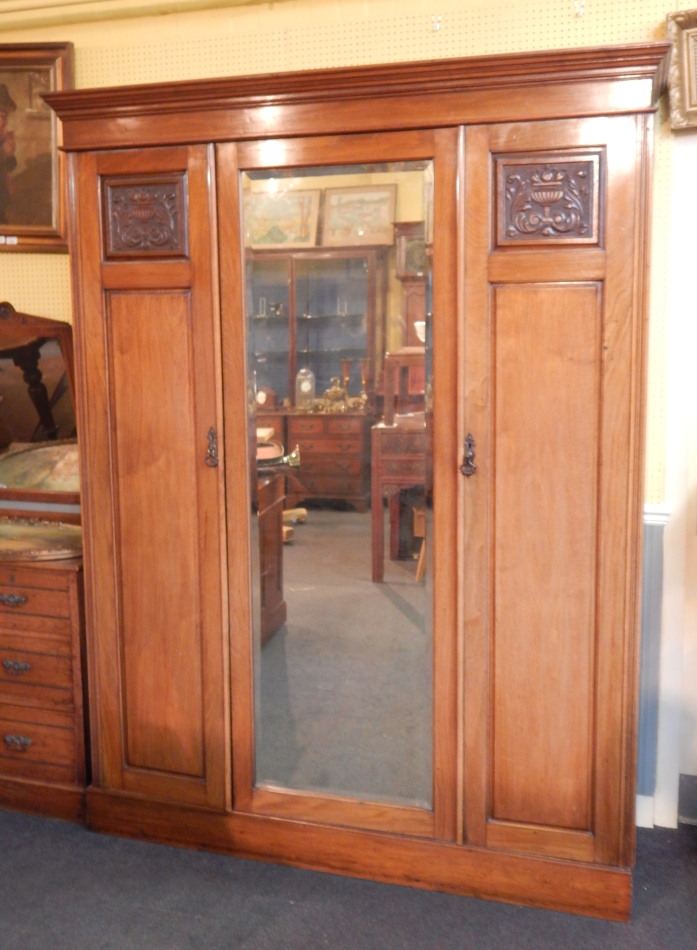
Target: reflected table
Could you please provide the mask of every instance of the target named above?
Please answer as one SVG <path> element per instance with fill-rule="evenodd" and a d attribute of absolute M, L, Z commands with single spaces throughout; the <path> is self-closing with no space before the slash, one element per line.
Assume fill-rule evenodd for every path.
<path fill-rule="evenodd" d="M 396 424 L 390 425 L 382 422 L 372 426 L 371 525 L 372 553 L 372 581 L 381 582 L 384 576 L 384 519 L 383 500 L 387 498 L 391 509 L 398 503 L 399 490 L 426 485 L 426 430 L 423 413 L 411 417 L 404 417 Z"/>

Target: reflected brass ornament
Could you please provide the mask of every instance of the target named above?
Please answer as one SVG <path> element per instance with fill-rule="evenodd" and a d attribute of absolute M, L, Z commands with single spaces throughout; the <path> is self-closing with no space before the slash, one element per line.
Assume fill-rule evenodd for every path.
<path fill-rule="evenodd" d="M 330 387 L 326 390 L 324 394 L 326 410 L 330 412 L 341 412 L 346 410 L 347 406 L 347 390 L 342 386 L 340 377 L 336 376 L 330 378 Z"/>

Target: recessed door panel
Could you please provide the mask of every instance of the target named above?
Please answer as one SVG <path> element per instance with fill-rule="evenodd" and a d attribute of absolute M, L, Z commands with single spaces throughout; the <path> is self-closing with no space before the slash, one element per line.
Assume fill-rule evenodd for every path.
<path fill-rule="evenodd" d="M 592 823 L 593 705 L 590 689 L 595 661 L 596 551 L 598 496 L 600 368 L 600 295 L 597 286 L 571 284 L 561 287 L 550 285 L 499 286 L 494 289 L 493 346 L 495 448 L 493 455 L 493 587 L 492 701 L 495 719 L 492 737 L 492 818 L 588 831 Z"/>
<path fill-rule="evenodd" d="M 189 343 L 191 314 L 188 292 L 176 294 L 110 294 L 108 301 L 108 332 L 110 337 L 112 409 L 118 422 L 114 434 L 114 457 L 119 473 L 118 518 L 119 550 L 127 554 L 120 561 L 123 692 L 125 715 L 125 762 L 128 768 L 156 769 L 200 778 L 204 772 L 202 738 L 203 732 L 200 592 L 187 581 L 198 574 L 199 547 L 190 541 L 198 535 L 198 513 L 193 505 L 181 505 L 181 497 L 196 498 L 196 460 L 189 448 L 197 439 L 191 383 L 194 377 Z M 163 345 L 164 340 L 179 355 L 174 362 Z M 142 580 L 147 565 L 147 581 Z"/>

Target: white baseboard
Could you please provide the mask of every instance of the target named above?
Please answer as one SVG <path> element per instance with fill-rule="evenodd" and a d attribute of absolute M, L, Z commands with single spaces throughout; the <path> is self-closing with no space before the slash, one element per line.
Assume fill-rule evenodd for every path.
<path fill-rule="evenodd" d="M 637 827 L 650 828 L 654 827 L 654 796 L 636 795 L 636 804 L 635 823 Z"/>

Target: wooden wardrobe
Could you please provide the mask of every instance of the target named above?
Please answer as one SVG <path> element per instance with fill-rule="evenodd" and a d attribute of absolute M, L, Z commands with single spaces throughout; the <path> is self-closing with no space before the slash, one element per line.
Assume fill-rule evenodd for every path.
<path fill-rule="evenodd" d="M 70 173 L 93 780 L 87 794 L 88 822 L 93 829 L 398 883 L 623 920 L 630 915 L 634 788 L 648 218 L 653 116 L 662 87 L 667 44 L 648 44 L 65 92 L 46 96 L 61 120 Z M 426 226 L 432 252 L 433 508 L 428 544 L 432 557 L 432 787 L 426 806 L 286 788 L 258 780 L 255 770 L 253 599 L 251 573 L 253 484 L 247 455 L 249 391 L 245 365 L 244 264 L 240 175 L 249 170 L 426 161 L 433 167 L 433 221 Z"/>

